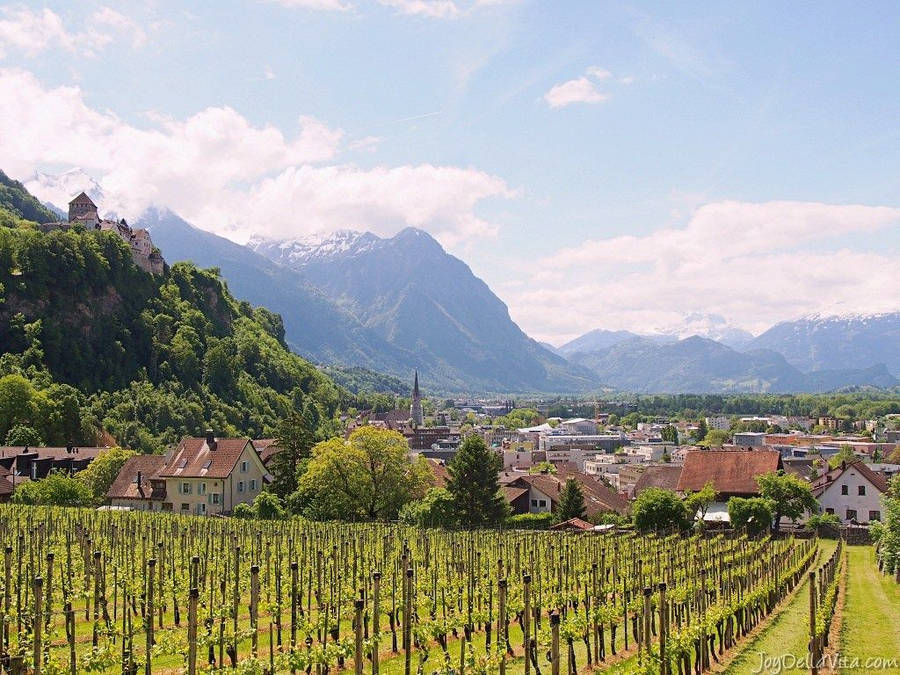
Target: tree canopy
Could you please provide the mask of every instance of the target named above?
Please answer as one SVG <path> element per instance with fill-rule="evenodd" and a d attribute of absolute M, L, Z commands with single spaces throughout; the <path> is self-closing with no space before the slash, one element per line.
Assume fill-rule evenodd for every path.
<path fill-rule="evenodd" d="M 499 472 L 502 467 L 502 461 L 498 454 L 490 450 L 480 436 L 470 435 L 465 438 L 457 452 L 447 467 L 450 474 L 446 489 L 452 494 L 459 523 L 466 527 L 479 527 L 492 526 L 501 523 L 508 513 L 508 505 L 500 492 L 499 479 Z"/>
<path fill-rule="evenodd" d="M 347 441 L 342 438 L 333 438 L 315 445 L 306 471 L 300 480 L 299 490 L 306 498 L 306 515 L 319 519 L 364 520 L 393 520 L 406 503 L 423 497 L 435 478 L 423 457 L 410 458 L 408 443 L 401 434 L 393 431 L 364 426 L 353 431 Z"/>

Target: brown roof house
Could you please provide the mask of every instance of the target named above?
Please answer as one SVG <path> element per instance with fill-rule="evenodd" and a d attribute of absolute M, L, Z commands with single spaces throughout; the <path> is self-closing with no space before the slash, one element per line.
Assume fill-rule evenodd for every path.
<path fill-rule="evenodd" d="M 729 522 L 727 510 L 727 501 L 732 497 L 753 497 L 759 495 L 759 488 L 756 477 L 783 469 L 780 452 L 767 450 L 695 450 L 687 453 L 676 490 L 682 493 L 696 492 L 702 489 L 710 481 L 716 490 L 716 501 L 707 508 L 705 520 L 713 522 Z"/>
<path fill-rule="evenodd" d="M 158 459 L 126 463 L 108 494 L 112 504 L 140 509 L 171 511 L 188 515 L 226 515 L 231 513 L 237 504 L 252 502 L 271 478 L 251 440 L 247 438 L 216 438 L 209 430 L 205 438 L 185 437 L 176 448 L 165 455 L 160 464 Z"/>
<path fill-rule="evenodd" d="M 581 488 L 584 498 L 587 518 L 602 513 L 627 514 L 629 508 L 626 500 L 607 486 L 587 474 L 560 469 L 555 473 L 524 474 L 509 481 L 500 478 L 504 493 L 512 506 L 514 513 L 529 513 L 556 512 L 562 489 L 569 478 L 575 479 Z"/>
<path fill-rule="evenodd" d="M 668 464 L 647 466 L 636 482 L 633 489 L 633 496 L 636 498 L 643 491 L 651 487 L 664 489 L 674 491 L 677 489 L 681 476 L 683 466 Z"/>
<path fill-rule="evenodd" d="M 823 512 L 837 515 L 843 523 L 868 523 L 882 520 L 882 506 L 881 499 L 888 489 L 888 484 L 884 477 L 873 471 L 861 461 L 843 463 L 813 481 L 812 488 Z"/>

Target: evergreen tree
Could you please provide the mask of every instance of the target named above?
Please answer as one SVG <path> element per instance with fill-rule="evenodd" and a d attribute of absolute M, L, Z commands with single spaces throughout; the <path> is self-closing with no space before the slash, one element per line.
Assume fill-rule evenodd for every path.
<path fill-rule="evenodd" d="M 271 461 L 270 469 L 274 478 L 268 490 L 284 500 L 298 488 L 298 470 L 301 460 L 308 459 L 315 443 L 319 417 L 315 404 L 310 400 L 306 400 L 301 411 L 294 411 L 281 421 L 276 430 L 276 445 L 279 449 Z"/>
<path fill-rule="evenodd" d="M 447 483 L 447 490 L 451 493 L 460 524 L 465 527 L 477 527 L 497 525 L 505 518 L 509 510 L 504 498 L 500 492 L 499 479 L 499 472 L 502 467 L 502 461 L 499 456 L 488 448 L 480 436 L 470 435 L 462 443 L 458 451 L 448 466 L 450 477 Z"/>
<path fill-rule="evenodd" d="M 584 501 L 584 496 L 581 488 L 577 481 L 573 478 L 569 478 L 566 482 L 561 492 L 557 514 L 556 514 L 558 521 L 562 522 L 574 518 L 584 518 L 586 514 L 586 509 Z"/>

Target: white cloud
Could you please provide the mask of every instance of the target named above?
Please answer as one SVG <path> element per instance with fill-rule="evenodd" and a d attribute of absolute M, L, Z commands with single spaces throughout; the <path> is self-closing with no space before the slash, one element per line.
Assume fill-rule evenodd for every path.
<path fill-rule="evenodd" d="M 51 47 L 71 51 L 74 46 L 74 41 L 67 31 L 59 15 L 47 8 L 36 12 L 22 5 L 21 7 L 4 7 L 1 11 L 3 17 L 0 21 L 0 57 L 6 56 L 7 50 L 14 50 L 27 56 L 32 57 Z"/>
<path fill-rule="evenodd" d="M 612 77 L 612 73 L 608 70 L 599 66 L 594 65 L 588 67 L 583 76 L 563 82 L 552 87 L 544 96 L 544 100 L 553 108 L 560 108 L 576 103 L 600 103 L 609 99 L 610 94 L 600 91 L 597 85 L 597 81 L 603 81 Z"/>
<path fill-rule="evenodd" d="M 349 9 L 350 5 L 340 0 L 269 0 L 287 8 L 299 8 L 316 10 L 337 11 L 343 11 Z"/>
<path fill-rule="evenodd" d="M 0 69 L 0 99 L 22 101 L 20 106 L 4 108 L 0 116 L 0 152 L 9 173 L 21 178 L 47 166 L 80 166 L 99 179 L 104 193 L 103 207 L 131 219 L 151 204 L 168 206 L 196 225 L 241 239 L 253 232 L 270 236 L 286 236 L 352 226 L 388 235 L 408 225 L 426 228 L 449 246 L 473 235 L 491 235 L 498 228 L 473 213 L 482 199 L 513 196 L 503 180 L 474 169 L 425 165 L 362 169 L 352 166 L 322 166 L 324 162 L 336 160 L 344 134 L 310 117 L 299 117 L 297 131 L 288 138 L 276 127 L 255 125 L 229 107 L 209 107 L 181 120 L 156 114 L 148 115 L 149 126 L 136 127 L 109 113 L 88 108 L 78 87 L 45 88 L 30 72 Z M 376 140 L 361 139 L 362 148 Z"/>
<path fill-rule="evenodd" d="M 66 27 L 60 15 L 47 8 L 36 11 L 23 6 L 0 8 L 0 58 L 5 57 L 11 50 L 31 58 L 47 50 L 54 50 L 91 56 L 119 38 L 128 38 L 135 49 L 147 43 L 147 34 L 137 22 L 117 11 L 104 6 L 90 16 L 83 31 L 74 33 Z"/>
<path fill-rule="evenodd" d="M 599 91 L 595 83 L 584 76 L 553 86 L 544 96 L 545 101 L 553 108 L 565 107 L 574 103 L 599 103 L 608 99 L 609 95 Z"/>
<path fill-rule="evenodd" d="M 276 75 L 270 65 L 265 65 L 263 73 L 263 79 L 270 81 L 276 79 Z"/>
<path fill-rule="evenodd" d="M 897 285 L 895 255 L 874 246 L 881 231 L 900 225 L 900 208 L 781 201 L 762 203 L 726 201 L 707 204 L 695 210 L 685 227 L 659 229 L 648 234 L 588 240 L 577 247 L 560 249 L 537 263 L 528 288 L 508 298 L 513 317 L 538 338 L 560 342 L 595 328 L 679 331 L 689 313 L 716 314 L 751 332 L 758 332 L 787 317 L 849 306 L 860 312 L 895 311 L 900 305 L 900 289 Z M 855 246 L 869 243 L 872 251 L 847 249 L 843 241 L 852 236 Z M 560 306 L 578 307 L 578 312 L 558 312 Z"/>
<path fill-rule="evenodd" d="M 462 12 L 454 0 L 377 0 L 381 4 L 395 9 L 403 14 L 424 16 L 434 18 L 441 18 L 446 19 L 459 17 Z"/>
<path fill-rule="evenodd" d="M 130 36 L 133 47 L 138 48 L 144 46 L 147 41 L 147 34 L 143 29 L 136 21 L 109 7 L 103 7 L 92 15 L 91 20 L 91 24 L 95 26 L 105 26 L 118 34 Z"/>
<path fill-rule="evenodd" d="M 610 78 L 613 74 L 608 70 L 598 66 L 591 66 L 586 69 L 586 74 L 596 79 L 601 80 Z"/>

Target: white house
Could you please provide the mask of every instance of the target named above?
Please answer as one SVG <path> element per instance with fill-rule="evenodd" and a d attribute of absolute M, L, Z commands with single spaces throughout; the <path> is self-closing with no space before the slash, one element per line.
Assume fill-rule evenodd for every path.
<path fill-rule="evenodd" d="M 812 484 L 813 492 L 818 500 L 823 512 L 832 513 L 838 516 L 842 523 L 856 522 L 865 523 L 882 519 L 882 507 L 881 498 L 888 488 L 887 481 L 861 462 L 842 463 L 842 464 L 819 477 Z"/>

